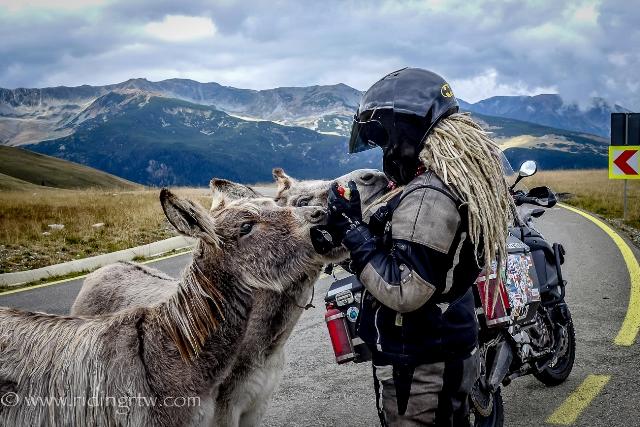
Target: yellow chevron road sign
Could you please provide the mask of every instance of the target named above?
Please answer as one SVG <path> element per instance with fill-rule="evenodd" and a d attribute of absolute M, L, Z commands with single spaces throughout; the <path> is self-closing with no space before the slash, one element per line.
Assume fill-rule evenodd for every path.
<path fill-rule="evenodd" d="M 640 146 L 620 145 L 622 146 L 609 146 L 609 179 L 640 179 Z"/>

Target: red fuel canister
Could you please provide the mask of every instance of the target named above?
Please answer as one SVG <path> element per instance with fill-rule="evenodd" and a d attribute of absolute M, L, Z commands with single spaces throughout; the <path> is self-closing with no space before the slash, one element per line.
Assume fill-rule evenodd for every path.
<path fill-rule="evenodd" d="M 355 355 L 349 331 L 345 314 L 336 308 L 328 307 L 327 311 L 325 314 L 325 319 L 333 348 L 337 363 L 339 364 L 346 363 L 353 360 Z"/>

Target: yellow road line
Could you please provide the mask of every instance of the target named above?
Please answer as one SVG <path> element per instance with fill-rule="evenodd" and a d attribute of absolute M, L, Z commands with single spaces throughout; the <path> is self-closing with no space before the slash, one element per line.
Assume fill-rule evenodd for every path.
<path fill-rule="evenodd" d="M 607 375 L 591 375 L 587 376 L 578 388 L 568 396 L 566 400 L 547 418 L 546 423 L 560 425 L 570 425 L 574 424 L 583 411 L 587 408 L 594 398 L 600 393 L 611 377 Z"/>
<path fill-rule="evenodd" d="M 564 204 L 559 204 L 564 208 L 574 212 L 588 219 L 603 230 L 614 242 L 618 247 L 622 255 L 629 273 L 630 279 L 630 294 L 628 306 L 625 318 L 621 327 L 614 341 L 615 344 L 621 346 L 630 346 L 634 344 L 637 335 L 640 330 L 640 266 L 632 250 L 622 237 L 604 222 L 590 214 Z"/>
<path fill-rule="evenodd" d="M 22 292 L 30 291 L 35 289 L 47 287 L 60 284 L 78 279 L 85 278 L 89 273 L 80 275 L 68 278 L 45 283 L 38 285 L 31 286 L 3 292 L 0 292 L 0 297 L 1 297 Z M 148 264 L 183 255 L 191 252 L 191 249 L 184 251 L 161 257 L 145 261 L 139 263 L 141 264 Z"/>

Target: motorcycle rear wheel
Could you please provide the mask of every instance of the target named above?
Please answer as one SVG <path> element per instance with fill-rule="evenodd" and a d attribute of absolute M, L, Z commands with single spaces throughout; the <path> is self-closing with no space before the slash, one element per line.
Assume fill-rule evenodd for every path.
<path fill-rule="evenodd" d="M 547 367 L 542 371 L 533 373 L 534 377 L 547 386 L 555 386 L 561 384 L 567 379 L 573 368 L 575 358 L 576 342 L 574 327 L 572 320 L 570 319 L 566 327 L 568 346 L 565 354 L 559 358 L 553 367 Z"/>
<path fill-rule="evenodd" d="M 475 427 L 503 427 L 504 423 L 504 410 L 503 401 L 500 388 L 498 388 L 493 395 L 493 407 L 490 414 L 488 416 L 484 417 L 479 414 L 474 410 L 472 410 L 472 421 L 471 425 Z"/>

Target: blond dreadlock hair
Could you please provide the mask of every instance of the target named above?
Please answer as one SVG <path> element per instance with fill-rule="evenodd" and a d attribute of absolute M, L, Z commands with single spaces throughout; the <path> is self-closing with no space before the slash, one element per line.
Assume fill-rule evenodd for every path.
<path fill-rule="evenodd" d="M 486 272 L 490 272 L 493 259 L 499 262 L 506 260 L 506 251 L 507 230 L 515 215 L 515 206 L 504 177 L 499 148 L 489 137 L 487 133 L 466 113 L 457 113 L 442 119 L 429 134 L 420 153 L 419 158 L 427 169 L 431 170 L 456 191 L 468 208 L 468 230 L 470 239 L 475 245 L 476 253 L 483 253 Z"/>

